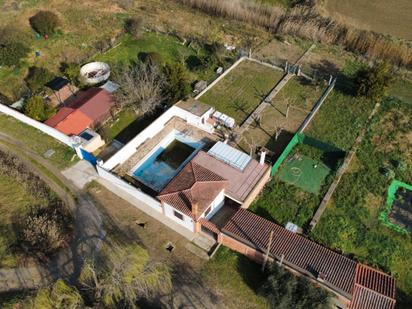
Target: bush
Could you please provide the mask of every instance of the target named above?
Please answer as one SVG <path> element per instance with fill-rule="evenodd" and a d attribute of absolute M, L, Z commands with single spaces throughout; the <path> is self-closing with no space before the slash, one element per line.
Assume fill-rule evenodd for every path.
<path fill-rule="evenodd" d="M 130 34 L 132 37 L 137 38 L 140 36 L 143 24 L 143 21 L 141 17 L 132 17 L 134 18 L 127 19 L 125 22 L 124 28 L 126 33 Z"/>
<path fill-rule="evenodd" d="M 268 273 L 268 277 L 262 288 L 262 293 L 268 300 L 272 308 L 319 308 L 317 309 L 326 308 L 330 308 L 330 295 L 325 289 L 314 286 L 309 280 L 302 276 L 297 277 L 287 272 L 281 267 L 280 267 L 275 264 L 271 264 Z"/>
<path fill-rule="evenodd" d="M 24 107 L 24 113 L 29 117 L 38 121 L 44 121 L 46 120 L 53 114 L 54 110 L 51 106 L 47 104 L 43 98 L 38 96 L 35 96 L 30 98 L 27 102 Z"/>
<path fill-rule="evenodd" d="M 140 52 L 138 55 L 139 60 L 140 60 L 145 63 L 147 63 L 151 65 L 161 65 L 163 64 L 163 60 L 161 55 L 157 52 Z"/>
<path fill-rule="evenodd" d="M 58 249 L 62 248 L 68 239 L 67 232 L 72 222 L 72 217 L 66 210 L 61 201 L 57 200 L 51 202 L 47 207 L 36 205 L 29 207 L 25 215 L 20 220 L 19 225 L 19 229 L 21 232 L 19 236 L 21 243 L 32 253 L 49 256 L 55 253 Z"/>
<path fill-rule="evenodd" d="M 385 63 L 381 63 L 372 67 L 363 69 L 358 72 L 356 80 L 357 86 L 357 91 L 358 95 L 363 96 L 374 101 L 380 101 L 387 95 L 388 89 L 390 85 L 394 79 L 393 74 L 389 65 Z"/>
<path fill-rule="evenodd" d="M 190 87 L 185 69 L 181 64 L 176 64 L 172 65 L 168 63 L 164 68 L 164 73 L 166 81 L 166 94 L 170 103 L 173 104 L 182 99 L 186 99 L 190 91 Z"/>
<path fill-rule="evenodd" d="M 46 69 L 44 68 L 33 66 L 34 67 L 30 67 L 27 75 L 25 79 L 25 81 L 29 89 L 34 93 L 43 88 L 46 83 L 53 79 L 53 74 Z"/>
<path fill-rule="evenodd" d="M 67 79 L 72 83 L 76 85 L 80 84 L 79 83 L 79 78 L 80 68 L 78 64 L 76 63 L 62 63 L 60 70 Z"/>
<path fill-rule="evenodd" d="M 56 14 L 52 12 L 48 11 L 39 11 L 38 13 L 31 17 L 29 19 L 30 24 L 33 29 L 37 32 L 42 35 L 51 34 L 55 33 L 56 30 L 59 25 L 59 20 Z"/>
<path fill-rule="evenodd" d="M 22 34 L 15 29 L 7 27 L 0 29 L 0 65 L 9 66 L 15 65 L 19 63 L 21 59 L 23 59 L 27 55 L 30 50 L 23 42 Z"/>

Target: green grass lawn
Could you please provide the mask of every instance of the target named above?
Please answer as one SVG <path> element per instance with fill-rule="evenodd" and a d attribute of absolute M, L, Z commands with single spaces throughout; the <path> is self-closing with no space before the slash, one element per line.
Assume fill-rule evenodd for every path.
<path fill-rule="evenodd" d="M 160 54 L 164 62 L 172 63 L 187 58 L 188 56 L 197 54 L 195 50 L 182 44 L 177 38 L 168 35 L 152 32 L 144 32 L 139 39 L 135 39 L 127 35 L 122 36 L 118 44 L 121 44 L 116 47 L 103 54 L 95 55 L 94 60 L 103 61 L 113 65 L 121 63 L 129 63 L 137 60 L 140 53 L 156 52 Z"/>
<path fill-rule="evenodd" d="M 399 298 L 403 304 L 412 301 L 412 247 L 411 236 L 400 234 L 383 225 L 378 218 L 384 205 L 388 187 L 392 180 L 381 171 L 383 167 L 393 170 L 396 178 L 407 183 L 412 183 L 412 112 L 410 105 L 393 100 L 388 100 L 383 103 L 378 114 L 374 119 L 347 173 L 345 173 L 327 208 L 310 237 L 330 247 L 342 250 L 345 254 L 352 255 L 361 261 L 389 272 L 396 277 L 397 286 L 400 290 Z M 403 168 L 396 168 L 395 162 L 403 162 L 407 166 Z"/>
<path fill-rule="evenodd" d="M 214 107 L 219 111 L 233 117 L 239 125 L 245 120 L 283 76 L 283 72 L 271 68 L 251 61 L 245 60 L 230 72 L 219 82 L 202 96 L 199 100 Z"/>
<path fill-rule="evenodd" d="M 397 80 L 392 86 L 389 91 L 389 94 L 398 98 L 403 101 L 412 105 L 412 82 L 407 80 Z"/>
<path fill-rule="evenodd" d="M 24 210 L 24 208 L 32 203 L 37 202 L 31 195 L 27 193 L 24 187 L 17 181 L 10 177 L 0 174 L 0 268 L 7 267 L 15 267 L 18 260 L 18 255 L 13 250 L 13 246 L 16 241 L 16 236 L 12 224 L 14 215 Z"/>
<path fill-rule="evenodd" d="M 60 168 L 65 168 L 70 166 L 79 159 L 73 157 L 75 154 L 74 150 L 56 140 L 52 137 L 47 135 L 40 131 L 4 114 L 0 114 L 0 131 L 8 135 L 25 144 L 29 148 L 38 154 L 43 155 L 48 149 L 53 149 L 55 152 L 49 159 L 53 164 Z"/>
<path fill-rule="evenodd" d="M 202 276 L 208 285 L 216 290 L 221 292 L 225 303 L 226 307 L 231 308 L 268 308 L 270 307 L 265 298 L 257 293 L 266 278 L 261 270 L 259 265 L 247 259 L 247 258 L 224 247 L 221 247 L 213 258 L 206 265 L 202 271 Z"/>

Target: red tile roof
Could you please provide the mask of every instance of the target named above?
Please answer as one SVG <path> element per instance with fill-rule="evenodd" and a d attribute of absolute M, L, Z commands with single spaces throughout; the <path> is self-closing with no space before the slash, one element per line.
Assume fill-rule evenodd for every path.
<path fill-rule="evenodd" d="M 279 259 L 283 254 L 285 264 L 302 272 L 316 276 L 321 273 L 326 285 L 338 292 L 349 297 L 352 291 L 356 267 L 356 262 L 314 242 L 300 235 L 293 233 L 278 225 L 252 213 L 243 209 L 239 209 L 236 213 L 223 228 L 222 232 L 236 238 L 242 242 L 249 244 L 263 252 L 267 249 L 270 232 L 274 232 L 270 254 Z"/>
<path fill-rule="evenodd" d="M 218 175 L 192 161 L 190 161 L 169 183 L 159 194 L 158 197 L 161 201 L 173 207 L 196 220 L 206 210 L 219 194 L 227 186 L 227 181 Z M 195 214 L 192 205 L 196 203 L 198 204 L 198 209 Z"/>
<path fill-rule="evenodd" d="M 396 293 L 395 282 L 394 278 L 384 273 L 367 266 L 359 263 L 357 266 L 354 282 L 353 296 L 350 308 L 353 309 L 375 309 L 373 308 L 391 309 L 395 307 L 396 299 L 395 301 Z"/>
<path fill-rule="evenodd" d="M 45 124 L 55 128 L 60 131 L 68 135 L 77 135 L 87 128 L 92 127 L 105 120 L 110 116 L 110 110 L 114 105 L 114 100 L 111 94 L 100 88 L 91 88 L 86 91 L 79 93 L 77 98 L 66 107 L 62 107 L 57 114 L 46 121 Z"/>

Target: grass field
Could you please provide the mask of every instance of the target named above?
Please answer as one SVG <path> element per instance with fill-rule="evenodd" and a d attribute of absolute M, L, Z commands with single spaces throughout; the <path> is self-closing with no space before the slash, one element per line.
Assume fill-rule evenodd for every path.
<path fill-rule="evenodd" d="M 333 0 L 326 0 L 324 6 L 326 13 L 332 16 L 336 20 L 350 24 L 358 28 L 392 35 L 409 40 L 412 40 L 412 34 L 410 30 L 410 26 L 412 23 L 412 17 L 411 13 L 412 9 L 412 2 L 408 0 L 398 0 L 394 2 L 383 0 L 367 1 L 351 0 L 347 1 Z"/>
<path fill-rule="evenodd" d="M 25 146 L 29 148 L 38 154 L 43 155 L 48 149 L 53 149 L 55 152 L 49 159 L 53 164 L 60 168 L 65 168 L 71 165 L 78 160 L 77 157 L 73 158 L 75 154 L 74 150 L 38 130 L 23 123 L 13 118 L 0 114 L 0 130 L 6 134 L 25 144 Z"/>
<path fill-rule="evenodd" d="M 307 156 L 296 155 L 288 159 L 287 159 L 283 166 L 280 170 L 278 176 L 281 181 L 291 184 L 298 187 L 307 192 L 317 194 L 320 190 L 325 179 L 330 172 L 330 169 L 323 163 L 313 159 Z"/>
<path fill-rule="evenodd" d="M 18 255 L 14 252 L 13 247 L 16 242 L 16 236 L 12 225 L 14 216 L 22 211 L 27 206 L 38 201 L 28 194 L 22 185 L 12 178 L 4 175 L 0 175 L 0 268 L 11 268 L 16 266 L 18 261 Z"/>
<path fill-rule="evenodd" d="M 239 126 L 245 120 L 283 76 L 283 72 L 251 61 L 243 61 L 214 86 L 203 95 L 199 100 L 214 107 L 219 111 L 233 117 Z"/>
<path fill-rule="evenodd" d="M 307 79 L 297 77 L 290 80 L 271 102 L 271 106 L 269 106 L 262 112 L 260 123 L 253 123 L 243 134 L 244 140 L 240 141 L 239 146 L 249 153 L 251 142 L 259 146 L 264 146 L 277 154 L 281 153 L 291 138 L 321 95 L 324 89 L 324 87 L 310 83 Z M 275 137 L 275 133 L 278 128 L 283 128 L 283 132 L 276 141 Z M 293 106 L 290 110 L 287 119 L 286 116 L 287 106 L 289 103 Z"/>
<path fill-rule="evenodd" d="M 406 308 L 410 308 L 405 304 L 412 301 L 412 244 L 410 235 L 402 235 L 386 227 L 379 221 L 378 217 L 384 205 L 388 187 L 391 179 L 382 172 L 383 167 L 391 169 L 395 174 L 395 178 L 408 183 L 412 183 L 412 110 L 409 104 L 388 100 L 382 104 L 380 111 L 373 121 L 348 171 L 343 177 L 326 210 L 313 232 L 312 237 L 328 246 L 342 250 L 345 254 L 352 255 L 362 261 L 391 273 L 397 279 L 397 285 L 400 290 L 399 298 Z M 406 168 L 396 168 L 393 162 L 402 162 L 406 164 Z"/>

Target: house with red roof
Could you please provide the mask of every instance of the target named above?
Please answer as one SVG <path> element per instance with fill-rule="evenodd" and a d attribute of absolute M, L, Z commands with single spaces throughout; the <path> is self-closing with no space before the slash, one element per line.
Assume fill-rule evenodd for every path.
<path fill-rule="evenodd" d="M 55 115 L 48 119 L 45 123 L 50 126 L 69 136 L 74 135 L 78 135 L 85 130 L 89 128 L 93 128 L 99 124 L 107 120 L 110 116 L 111 109 L 114 107 L 115 103 L 113 96 L 105 90 L 100 88 L 92 88 L 78 93 L 76 98 L 67 105 L 61 108 Z"/>

